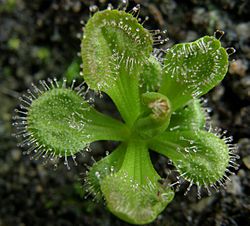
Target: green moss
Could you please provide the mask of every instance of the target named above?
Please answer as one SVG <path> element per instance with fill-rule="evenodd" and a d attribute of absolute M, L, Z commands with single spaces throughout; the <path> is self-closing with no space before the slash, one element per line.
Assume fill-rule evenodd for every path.
<path fill-rule="evenodd" d="M 15 50 L 19 49 L 20 45 L 20 39 L 16 38 L 12 38 L 8 40 L 8 44 L 7 44 L 9 48 Z"/>

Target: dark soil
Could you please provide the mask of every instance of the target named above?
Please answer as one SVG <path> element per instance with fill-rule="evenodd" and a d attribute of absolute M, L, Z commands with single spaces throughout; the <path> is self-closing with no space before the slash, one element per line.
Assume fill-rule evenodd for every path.
<path fill-rule="evenodd" d="M 78 159 L 79 165 L 68 171 L 62 163 L 55 172 L 50 164 L 45 166 L 38 161 L 31 160 L 26 156 L 22 155 L 22 150 L 16 147 L 16 139 L 12 137 L 11 119 L 14 109 L 18 102 L 17 97 L 29 87 L 31 83 L 49 77 L 62 77 L 66 69 L 76 57 L 80 49 L 81 19 L 85 21 L 89 18 L 89 3 L 98 5 L 102 9 L 107 8 L 107 0 L 92 1 L 78 0 L 0 0 L 0 226 L 65 226 L 69 225 L 80 226 L 124 226 L 128 224 L 121 221 L 108 212 L 103 205 L 92 202 L 91 198 L 84 200 L 84 192 L 81 187 L 81 173 L 85 171 L 84 163 L 93 164 L 89 154 Z M 187 196 L 183 196 L 186 186 L 182 186 L 172 202 L 151 226 L 173 226 L 195 225 L 204 226 L 244 226 L 250 224 L 250 75 L 250 2 L 246 0 L 188 0 L 184 1 L 178 0 L 136 0 L 130 3 L 130 8 L 137 3 L 142 4 L 141 11 L 141 17 L 149 16 L 150 20 L 145 23 L 146 27 L 152 29 L 167 29 L 170 41 L 163 47 L 167 47 L 179 42 L 191 41 L 205 35 L 212 35 L 217 28 L 226 32 L 221 41 L 225 47 L 233 47 L 238 51 L 230 57 L 231 62 L 228 74 L 223 82 L 206 96 L 208 100 L 208 105 L 212 108 L 211 117 L 214 125 L 229 131 L 227 135 L 233 135 L 235 143 L 239 145 L 238 151 L 241 158 L 238 162 L 240 166 L 235 175 L 230 177 L 232 181 L 226 190 L 208 196 L 204 194 L 201 200 L 197 200 L 197 193 L 194 187 Z M 94 144 L 92 154 L 97 159 L 107 151 L 112 149 L 113 143 L 106 142 Z M 166 173 L 166 160 L 161 157 L 155 156 L 156 166 L 160 173 Z M 112 112 L 113 107 L 109 100 L 104 100 L 102 107 L 108 112 Z"/>

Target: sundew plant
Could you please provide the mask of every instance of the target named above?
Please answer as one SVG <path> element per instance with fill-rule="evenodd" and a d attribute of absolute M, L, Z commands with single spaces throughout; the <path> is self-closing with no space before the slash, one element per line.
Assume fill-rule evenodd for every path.
<path fill-rule="evenodd" d="M 221 82 L 227 72 L 228 66 L 228 50 L 222 47 L 219 38 L 215 36 L 206 36 L 189 43 L 176 44 L 169 49 L 163 51 L 165 55 L 158 57 L 154 53 L 153 46 L 164 42 L 158 31 L 150 31 L 145 29 L 138 18 L 139 5 L 128 12 L 121 10 L 115 10 L 110 7 L 103 11 L 98 11 L 90 18 L 85 26 L 81 44 L 82 74 L 85 82 L 76 87 L 74 80 L 71 85 L 66 85 L 66 80 L 60 81 L 54 79 L 42 80 L 38 86 L 34 85 L 20 98 L 22 103 L 16 111 L 15 124 L 18 131 L 16 137 L 24 137 L 19 146 L 27 148 L 25 152 L 36 158 L 40 157 L 57 163 L 62 157 L 66 166 L 70 168 L 68 160 L 70 156 L 76 164 L 76 154 L 81 152 L 88 151 L 91 143 L 96 141 L 107 140 L 119 142 L 118 147 L 108 155 L 96 163 L 88 170 L 84 183 L 84 187 L 95 199 L 104 201 L 108 209 L 119 218 L 133 224 L 144 224 L 152 222 L 161 213 L 174 197 L 175 191 L 175 184 L 184 181 L 189 182 L 188 191 L 192 185 L 196 185 L 199 197 L 201 188 L 206 189 L 209 194 L 212 189 L 218 190 L 228 180 L 231 173 L 231 168 L 237 167 L 235 150 L 235 146 L 229 143 L 231 138 L 225 137 L 225 133 L 211 128 L 207 122 L 208 116 L 202 102 L 199 98 Z M 98 94 L 105 93 L 112 99 L 122 118 L 122 122 L 116 119 L 97 111 L 86 95 L 90 88 Z M 150 154 L 151 150 L 168 158 L 179 174 L 177 182 L 173 183 L 165 183 L 163 178 L 157 173 L 151 161 Z"/>

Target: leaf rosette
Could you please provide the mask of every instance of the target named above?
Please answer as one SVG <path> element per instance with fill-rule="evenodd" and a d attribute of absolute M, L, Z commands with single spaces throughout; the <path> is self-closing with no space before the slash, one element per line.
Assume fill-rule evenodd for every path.
<path fill-rule="evenodd" d="M 28 152 L 37 152 L 39 156 L 48 154 L 54 157 L 75 155 L 93 142 L 101 140 L 120 141 L 118 147 L 109 155 L 94 164 L 86 175 L 85 185 L 88 191 L 98 199 L 104 199 L 110 211 L 123 220 L 133 224 L 146 224 L 154 220 L 164 209 L 174 197 L 173 187 L 168 184 L 164 185 L 158 182 L 162 179 L 155 169 L 150 158 L 149 149 L 165 156 L 171 160 L 183 178 L 198 186 L 213 187 L 217 183 L 223 183 L 227 177 L 225 174 L 230 166 L 235 166 L 234 161 L 237 157 L 225 138 L 206 130 L 206 122 L 207 116 L 198 98 L 209 91 L 223 79 L 227 71 L 228 65 L 228 54 L 215 37 L 206 36 L 193 42 L 175 45 L 167 51 L 162 64 L 152 55 L 153 38 L 150 32 L 139 23 L 136 17 L 124 11 L 114 10 L 105 10 L 95 13 L 89 20 L 84 29 L 81 50 L 83 65 L 83 77 L 88 86 L 95 91 L 107 93 L 115 104 L 123 120 L 121 122 L 97 111 L 87 100 L 82 98 L 82 92 L 71 88 L 66 88 L 64 84 L 42 82 L 43 90 L 37 88 L 22 100 L 30 106 L 17 111 L 24 116 L 17 116 L 19 133 L 18 134 L 28 138 L 23 141 L 24 145 L 32 146 Z"/>

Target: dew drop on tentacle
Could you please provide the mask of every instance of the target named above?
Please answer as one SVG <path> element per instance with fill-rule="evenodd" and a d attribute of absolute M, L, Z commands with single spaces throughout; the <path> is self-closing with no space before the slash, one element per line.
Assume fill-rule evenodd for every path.
<path fill-rule="evenodd" d="M 126 11 L 128 6 L 129 2 L 128 0 L 119 0 L 118 10 L 122 10 Z"/>
<path fill-rule="evenodd" d="M 92 14 L 97 12 L 99 9 L 97 5 L 91 5 L 89 8 L 89 10 Z"/>
<path fill-rule="evenodd" d="M 59 85 L 57 79 L 58 78 L 54 78 L 53 80 L 57 88 L 59 88 Z"/>
<path fill-rule="evenodd" d="M 201 186 L 198 182 L 197 187 L 197 195 L 198 199 L 201 199 Z"/>
<path fill-rule="evenodd" d="M 232 47 L 228 47 L 227 49 L 226 47 L 226 51 L 229 56 L 233 55 L 236 51 L 236 49 Z"/>
<path fill-rule="evenodd" d="M 225 32 L 220 30 L 216 30 L 214 33 L 214 37 L 219 40 L 222 38 L 225 33 Z"/>
<path fill-rule="evenodd" d="M 130 10 L 129 13 L 135 17 L 135 18 L 139 18 L 138 17 L 140 13 L 140 8 L 141 8 L 140 4 L 138 4 Z"/>
<path fill-rule="evenodd" d="M 70 151 L 72 160 L 75 166 L 79 165 L 78 164 L 76 160 L 76 156 L 74 155 L 72 151 Z"/>
<path fill-rule="evenodd" d="M 43 90 L 41 91 L 45 92 L 49 90 L 50 89 L 47 84 L 44 80 L 39 80 L 39 84 L 41 85 Z"/>
<path fill-rule="evenodd" d="M 66 78 L 63 78 L 63 82 L 62 83 L 61 88 L 66 88 L 66 84 L 67 82 Z"/>
<path fill-rule="evenodd" d="M 19 101 L 22 103 L 26 104 L 26 105 L 30 106 L 32 102 L 32 99 L 24 95 L 22 96 L 24 97 L 19 97 Z M 27 99 L 24 99 L 25 98 Z"/>
<path fill-rule="evenodd" d="M 55 88 L 53 80 L 50 78 L 47 79 L 47 80 L 50 84 L 51 88 Z"/>
<path fill-rule="evenodd" d="M 208 184 L 207 186 L 206 182 L 203 182 L 205 188 L 207 192 L 208 196 L 211 196 L 212 194 L 210 190 Z"/>
<path fill-rule="evenodd" d="M 110 2 L 107 7 L 107 10 L 113 10 L 114 8 L 112 4 Z"/>
<path fill-rule="evenodd" d="M 189 185 L 186 190 L 184 194 L 184 196 L 186 196 L 190 190 L 193 184 L 193 181 L 190 181 Z"/>
<path fill-rule="evenodd" d="M 85 98 L 85 96 L 89 91 L 89 87 L 86 88 L 86 84 L 87 83 L 83 82 L 81 84 L 74 88 L 75 91 L 77 91 L 77 94 L 81 96 L 84 96 Z M 73 89 L 73 87 L 71 88 Z"/>
<path fill-rule="evenodd" d="M 76 80 L 74 79 L 73 78 L 72 83 L 70 87 L 71 91 L 72 90 L 74 89 Z"/>
<path fill-rule="evenodd" d="M 153 45 L 157 45 L 156 46 L 165 44 L 166 43 L 170 40 L 169 39 L 167 36 L 166 38 L 167 30 L 164 30 L 162 31 L 158 29 L 154 30 L 149 30 L 152 36 L 153 40 Z"/>
<path fill-rule="evenodd" d="M 141 25 L 144 25 L 149 19 L 149 17 L 147 15 L 141 23 Z"/>
<path fill-rule="evenodd" d="M 53 169 L 55 172 L 58 168 L 58 164 L 56 163 L 54 163 L 53 168 Z"/>
<path fill-rule="evenodd" d="M 27 93 L 30 94 L 30 95 L 33 99 L 37 99 L 37 95 L 36 97 L 35 94 L 29 89 L 27 89 Z"/>
<path fill-rule="evenodd" d="M 31 83 L 32 88 L 33 88 L 35 93 L 39 94 L 43 94 L 43 92 L 33 83 Z"/>
<path fill-rule="evenodd" d="M 65 149 L 64 163 L 64 165 L 68 168 L 66 169 L 70 170 L 70 168 L 67 155 L 67 151 Z"/>
<path fill-rule="evenodd" d="M 94 165 L 96 162 L 97 162 L 95 158 L 93 157 L 95 156 L 91 156 L 91 159 Z"/>

